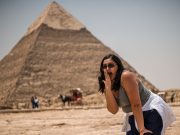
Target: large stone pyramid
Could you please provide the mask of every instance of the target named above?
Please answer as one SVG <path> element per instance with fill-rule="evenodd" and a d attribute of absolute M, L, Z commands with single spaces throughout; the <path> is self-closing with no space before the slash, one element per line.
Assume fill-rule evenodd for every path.
<path fill-rule="evenodd" d="M 20 40 L 11 51 L 11 52 L 0 61 L 0 106 L 17 107 L 16 105 L 19 103 L 25 103 L 29 104 L 31 96 L 36 95 L 41 98 L 57 96 L 61 93 L 67 93 L 70 89 L 78 87 L 82 89 L 85 95 L 96 93 L 98 88 L 97 79 L 99 67 L 102 57 L 108 53 L 116 53 L 106 46 L 89 32 L 84 25 L 77 20 L 62 7 L 55 2 L 51 2 L 36 21 L 29 28 L 26 34 Z M 137 73 L 147 87 L 156 93 L 159 90 L 155 87 L 142 76 Z M 127 62 L 123 60 L 124 65 L 132 70 L 136 72 Z"/>

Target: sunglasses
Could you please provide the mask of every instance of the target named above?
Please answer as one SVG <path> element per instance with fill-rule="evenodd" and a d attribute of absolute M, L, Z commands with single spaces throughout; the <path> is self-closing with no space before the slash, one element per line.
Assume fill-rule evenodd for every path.
<path fill-rule="evenodd" d="M 111 63 L 109 64 L 103 64 L 102 68 L 105 69 L 106 69 L 108 68 L 106 67 L 111 68 L 115 67 L 115 65 Z"/>

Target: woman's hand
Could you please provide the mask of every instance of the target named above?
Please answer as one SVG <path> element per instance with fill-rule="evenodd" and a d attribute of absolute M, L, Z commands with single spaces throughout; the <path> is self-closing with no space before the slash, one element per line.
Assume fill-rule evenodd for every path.
<path fill-rule="evenodd" d="M 103 80 L 103 81 L 105 85 L 105 90 L 110 90 L 111 88 L 111 82 L 110 77 L 106 70 L 104 70 L 105 80 Z"/>
<path fill-rule="evenodd" d="M 153 134 L 153 132 L 145 128 L 142 130 L 140 130 L 140 135 L 145 135 L 145 133 L 149 133 Z"/>
<path fill-rule="evenodd" d="M 105 94 L 107 106 L 108 111 L 112 113 L 112 114 L 116 114 L 118 112 L 119 108 L 119 107 L 116 101 L 115 97 L 116 93 L 115 92 L 111 90 L 111 83 L 112 85 L 110 77 L 106 70 L 104 70 L 105 80 L 103 80 L 105 87 Z"/>

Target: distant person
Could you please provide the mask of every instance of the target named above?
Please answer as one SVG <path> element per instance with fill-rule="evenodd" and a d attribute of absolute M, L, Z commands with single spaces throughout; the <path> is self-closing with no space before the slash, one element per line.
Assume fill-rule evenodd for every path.
<path fill-rule="evenodd" d="M 117 114 L 120 106 L 126 114 L 125 120 L 123 126 L 123 131 L 125 131 L 127 135 L 165 135 L 165 130 L 174 120 L 175 122 L 175 117 L 170 107 L 165 103 L 163 99 L 146 88 L 144 87 L 142 83 L 136 75 L 136 74 L 127 69 L 125 69 L 119 57 L 112 54 L 108 54 L 102 59 L 100 67 L 100 74 L 98 78 L 99 82 L 99 91 L 105 94 L 105 97 L 108 111 L 113 114 Z"/>
<path fill-rule="evenodd" d="M 35 105 L 34 104 L 35 108 L 39 108 L 39 100 L 35 95 L 34 99 L 34 103 Z"/>
<path fill-rule="evenodd" d="M 174 92 L 171 96 L 171 102 L 173 103 L 176 95 Z"/>
<path fill-rule="evenodd" d="M 35 106 L 34 97 L 32 95 L 31 100 L 32 107 L 34 110 Z"/>

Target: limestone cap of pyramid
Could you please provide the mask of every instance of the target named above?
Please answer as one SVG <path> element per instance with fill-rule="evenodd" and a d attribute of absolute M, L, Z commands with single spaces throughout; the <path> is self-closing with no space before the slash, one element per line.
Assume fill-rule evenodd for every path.
<path fill-rule="evenodd" d="M 53 1 L 53 2 L 49 4 L 37 19 L 28 29 L 28 30 L 26 34 L 28 34 L 37 29 L 41 24 L 45 24 L 49 27 L 56 29 L 62 29 L 62 30 L 66 29 L 75 30 L 79 30 L 83 28 L 85 28 L 85 26 L 69 13 L 60 5 L 57 2 Z"/>

